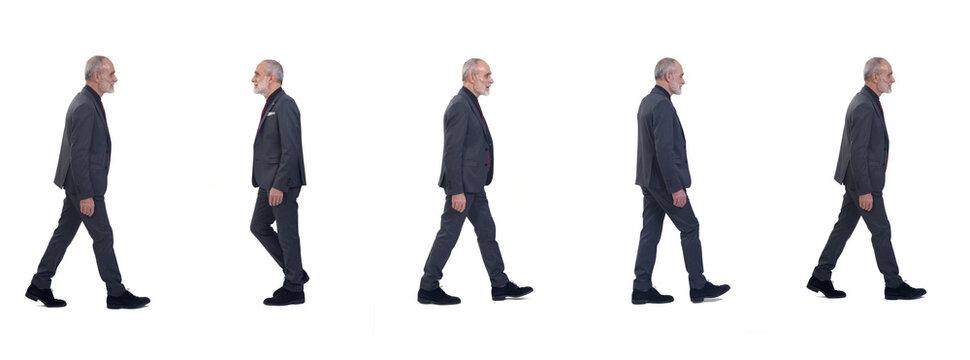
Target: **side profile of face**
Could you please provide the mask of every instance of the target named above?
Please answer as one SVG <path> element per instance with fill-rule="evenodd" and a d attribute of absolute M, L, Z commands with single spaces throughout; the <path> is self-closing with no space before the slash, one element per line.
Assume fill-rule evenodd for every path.
<path fill-rule="evenodd" d="M 492 73 L 488 64 L 483 61 L 479 61 L 473 75 L 470 79 L 472 83 L 474 92 L 479 96 L 483 95 L 485 96 L 489 95 L 490 87 L 494 81 L 492 77 Z"/>
<path fill-rule="evenodd" d="M 669 84 L 670 90 L 672 94 L 680 95 L 682 92 L 682 86 L 685 84 L 683 68 L 679 62 L 675 62 L 674 70 L 673 69 L 665 75 Z"/>
<path fill-rule="evenodd" d="M 254 71 L 254 75 L 251 81 L 254 87 L 254 93 L 265 96 L 269 91 L 271 77 L 268 73 L 267 69 L 267 65 L 265 62 L 261 62 Z"/>
<path fill-rule="evenodd" d="M 875 81 L 876 87 L 880 94 L 888 93 L 892 93 L 892 85 L 895 81 L 892 68 L 888 61 L 882 61 L 879 69 L 874 77 L 876 78 Z"/>
<path fill-rule="evenodd" d="M 115 73 L 115 69 L 112 62 L 105 58 L 103 61 L 101 70 L 94 76 L 98 86 L 98 90 L 103 94 L 106 93 L 114 93 L 114 85 L 118 80 Z"/>

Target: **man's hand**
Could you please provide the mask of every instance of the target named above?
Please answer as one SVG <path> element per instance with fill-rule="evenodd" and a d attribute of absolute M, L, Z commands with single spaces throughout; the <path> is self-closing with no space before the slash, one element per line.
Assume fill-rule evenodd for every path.
<path fill-rule="evenodd" d="M 93 216 L 95 209 L 95 204 L 92 196 L 91 198 L 81 199 L 79 205 L 81 213 L 87 216 Z"/>
<path fill-rule="evenodd" d="M 285 193 L 275 188 L 271 188 L 268 197 L 270 207 L 275 207 L 281 204 Z"/>
<path fill-rule="evenodd" d="M 466 198 L 464 193 L 459 193 L 461 194 L 456 194 L 451 196 L 452 208 L 460 213 L 464 211 L 466 203 Z"/>
<path fill-rule="evenodd" d="M 687 198 L 686 193 L 684 189 L 680 189 L 672 194 L 673 202 L 674 206 L 681 208 L 685 206 L 687 202 Z"/>
<path fill-rule="evenodd" d="M 859 204 L 860 208 L 867 212 L 872 210 L 873 204 L 873 198 L 871 193 L 866 193 L 868 194 L 860 195 L 859 198 Z"/>

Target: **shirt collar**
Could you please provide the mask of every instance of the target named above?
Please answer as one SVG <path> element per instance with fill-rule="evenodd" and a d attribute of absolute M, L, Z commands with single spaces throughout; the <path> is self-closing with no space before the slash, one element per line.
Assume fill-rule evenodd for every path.
<path fill-rule="evenodd" d="M 466 87 L 462 86 L 461 91 L 459 92 L 463 92 L 477 103 L 478 103 L 478 98 Z"/>
<path fill-rule="evenodd" d="M 86 84 L 83 90 L 81 91 L 86 91 L 91 95 L 95 97 L 100 103 L 101 100 L 101 96 L 99 96 L 97 92 L 89 85 Z"/>
<path fill-rule="evenodd" d="M 671 99 L 671 94 L 665 89 L 659 85 L 655 85 L 655 86 L 651 92 L 652 93 L 658 93 L 664 95 L 668 100 Z"/>
<path fill-rule="evenodd" d="M 276 100 L 283 92 L 282 88 L 281 87 L 276 90 L 268 97 L 267 96 L 266 103 L 267 105 L 272 104 L 272 102 Z"/>
<path fill-rule="evenodd" d="M 864 85 L 862 91 L 864 93 L 865 93 L 878 103 L 879 101 L 879 96 L 868 86 Z"/>

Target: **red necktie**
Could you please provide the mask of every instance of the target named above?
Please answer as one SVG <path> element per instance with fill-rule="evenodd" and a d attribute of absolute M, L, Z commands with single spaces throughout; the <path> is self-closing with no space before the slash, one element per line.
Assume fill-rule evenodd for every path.
<path fill-rule="evenodd" d="M 485 121 L 482 109 L 477 101 L 476 104 L 477 105 L 481 115 L 481 117 L 483 128 L 487 135 L 487 133 L 488 129 Z M 490 170 L 491 162 L 491 153 L 489 153 L 488 156 L 488 164 L 487 171 Z"/>

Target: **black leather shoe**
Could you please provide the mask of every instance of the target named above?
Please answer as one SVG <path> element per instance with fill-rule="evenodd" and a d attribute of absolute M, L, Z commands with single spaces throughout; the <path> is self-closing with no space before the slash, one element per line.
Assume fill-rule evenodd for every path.
<path fill-rule="evenodd" d="M 834 289 L 833 282 L 830 280 L 824 281 L 812 276 L 808 282 L 807 288 L 817 293 L 820 292 L 827 298 L 842 298 L 846 297 L 846 293 L 842 291 Z"/>
<path fill-rule="evenodd" d="M 521 297 L 533 292 L 533 288 L 528 286 L 524 287 L 520 287 L 510 281 L 504 287 L 498 288 L 492 287 L 491 292 L 493 302 L 494 301 L 502 301 L 506 299 L 506 297 L 515 297 L 513 298 Z"/>
<path fill-rule="evenodd" d="M 274 293 L 273 297 L 264 299 L 264 305 L 273 306 L 281 306 L 305 303 L 305 295 L 304 291 L 291 291 L 284 288 L 280 288 Z"/>
<path fill-rule="evenodd" d="M 904 282 L 898 287 L 894 288 L 886 287 L 884 291 L 885 299 L 890 300 L 910 300 L 917 299 L 925 295 L 927 291 L 921 288 L 914 288 Z"/>
<path fill-rule="evenodd" d="M 305 284 L 310 280 L 310 278 L 306 271 L 304 270 L 302 274 L 302 283 Z M 284 289 L 283 285 L 280 288 L 274 291 L 273 296 L 275 297 L 279 295 Z"/>
<path fill-rule="evenodd" d="M 139 297 L 126 290 L 121 296 L 107 296 L 106 302 L 109 309 L 135 309 L 143 307 L 151 302 L 148 297 Z"/>
<path fill-rule="evenodd" d="M 649 303 L 661 304 L 665 303 L 669 303 L 674 301 L 674 296 L 660 294 L 655 288 L 652 288 L 647 291 L 639 291 L 634 289 L 632 295 L 632 304 L 639 305 Z"/>
<path fill-rule="evenodd" d="M 457 297 L 451 296 L 445 293 L 440 287 L 434 290 L 427 290 L 419 289 L 417 297 L 418 302 L 422 304 L 449 305 L 460 304 L 461 300 Z"/>
<path fill-rule="evenodd" d="M 726 284 L 724 285 L 715 285 L 707 281 L 702 289 L 690 289 L 690 294 L 691 302 L 695 303 L 699 303 L 704 301 L 704 299 L 711 298 L 715 298 L 720 296 L 730 290 L 730 286 Z"/>
<path fill-rule="evenodd" d="M 41 289 L 32 284 L 31 284 L 26 291 L 25 296 L 31 300 L 36 301 L 40 301 L 47 307 L 62 307 L 66 306 L 66 301 L 59 299 L 54 298 L 53 294 L 51 289 Z"/>

